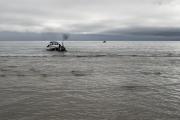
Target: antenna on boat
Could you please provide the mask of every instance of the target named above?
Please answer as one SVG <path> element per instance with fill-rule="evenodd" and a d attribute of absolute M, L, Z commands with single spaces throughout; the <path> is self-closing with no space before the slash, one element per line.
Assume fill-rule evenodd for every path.
<path fill-rule="evenodd" d="M 67 40 L 69 37 L 69 35 L 67 34 L 62 34 L 62 47 L 63 45 L 63 41 Z"/>

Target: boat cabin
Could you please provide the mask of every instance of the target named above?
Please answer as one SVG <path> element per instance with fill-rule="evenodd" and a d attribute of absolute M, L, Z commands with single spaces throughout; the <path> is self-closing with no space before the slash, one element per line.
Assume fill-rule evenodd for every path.
<path fill-rule="evenodd" d="M 49 46 L 50 45 L 59 45 L 59 43 L 57 42 L 50 42 Z"/>

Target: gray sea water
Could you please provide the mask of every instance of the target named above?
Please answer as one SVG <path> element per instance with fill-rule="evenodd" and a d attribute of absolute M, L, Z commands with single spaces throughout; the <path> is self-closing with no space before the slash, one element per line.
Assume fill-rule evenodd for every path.
<path fill-rule="evenodd" d="M 8 42 L 2 41 L 0 44 L 0 120 L 180 120 L 180 42 L 154 42 L 150 41 L 146 42 L 137 42 L 126 41 L 101 43 L 101 41 L 94 42 L 90 41 L 86 42 L 78 42 L 68 41 L 64 43 L 68 50 L 69 51 L 65 53 L 45 51 L 45 46 L 49 43 L 45 42 L 19 42 L 21 41 Z"/>

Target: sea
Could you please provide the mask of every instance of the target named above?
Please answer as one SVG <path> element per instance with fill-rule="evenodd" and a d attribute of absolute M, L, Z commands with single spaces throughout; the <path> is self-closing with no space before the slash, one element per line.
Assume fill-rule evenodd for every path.
<path fill-rule="evenodd" d="M 0 120 L 180 120 L 180 42 L 176 41 L 108 41 L 104 43 L 101 41 L 65 41 L 64 44 L 68 51 L 63 53 L 55 51 L 46 51 L 46 47 L 49 41 L 2 41 L 0 43 Z"/>

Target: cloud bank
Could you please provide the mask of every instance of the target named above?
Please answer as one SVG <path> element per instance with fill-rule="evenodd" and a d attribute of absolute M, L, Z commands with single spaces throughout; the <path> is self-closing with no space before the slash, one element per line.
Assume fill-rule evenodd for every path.
<path fill-rule="evenodd" d="M 122 34 L 139 35 L 170 36 L 178 36 L 179 31 L 180 27 L 180 0 L 12 0 L 0 0 L 0 32 L 32 32 L 36 33 L 49 32 L 58 32 L 63 33 L 65 32 L 75 34 L 107 34 L 118 35 Z"/>

